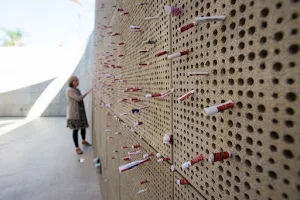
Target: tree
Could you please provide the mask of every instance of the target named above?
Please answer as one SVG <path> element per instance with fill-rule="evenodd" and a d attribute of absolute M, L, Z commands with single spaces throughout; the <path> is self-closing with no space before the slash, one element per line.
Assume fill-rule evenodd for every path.
<path fill-rule="evenodd" d="M 0 39 L 2 42 L 1 46 L 11 47 L 12 46 L 24 46 L 24 45 L 21 41 L 24 35 L 24 33 L 23 31 L 19 29 L 13 30 L 0 29 L 1 30 L 5 33 L 6 37 L 2 39 Z"/>

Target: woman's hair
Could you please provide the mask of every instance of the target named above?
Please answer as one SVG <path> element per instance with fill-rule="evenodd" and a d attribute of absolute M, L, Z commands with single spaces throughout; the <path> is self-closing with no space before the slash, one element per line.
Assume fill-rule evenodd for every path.
<path fill-rule="evenodd" d="M 71 76 L 68 81 L 68 83 L 69 87 L 73 87 L 72 83 L 73 83 L 74 80 L 78 80 L 79 79 L 75 76 Z"/>

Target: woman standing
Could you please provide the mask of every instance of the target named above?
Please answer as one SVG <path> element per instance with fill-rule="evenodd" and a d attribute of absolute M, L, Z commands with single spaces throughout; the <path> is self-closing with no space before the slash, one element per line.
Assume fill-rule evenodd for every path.
<path fill-rule="evenodd" d="M 73 130 L 73 138 L 76 149 L 77 154 L 81 154 L 83 153 L 79 147 L 78 142 L 78 131 L 81 130 L 82 144 L 85 146 L 92 146 L 86 141 L 85 140 L 86 128 L 88 128 L 88 122 L 86 116 L 84 104 L 83 99 L 93 90 L 91 89 L 83 95 L 81 93 L 79 89 L 77 88 L 79 84 L 79 79 L 75 76 L 71 76 L 69 79 L 68 83 L 69 87 L 67 89 L 67 93 L 66 91 L 68 101 L 67 104 L 67 127 L 68 127 Z"/>

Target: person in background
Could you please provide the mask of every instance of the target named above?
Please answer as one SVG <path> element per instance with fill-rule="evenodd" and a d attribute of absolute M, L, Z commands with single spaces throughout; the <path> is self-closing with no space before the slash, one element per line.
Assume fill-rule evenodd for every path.
<path fill-rule="evenodd" d="M 73 138 L 76 149 L 77 154 L 81 154 L 83 153 L 78 144 L 78 131 L 81 130 L 82 144 L 85 146 L 91 146 L 85 139 L 86 132 L 86 128 L 88 128 L 88 123 L 86 115 L 85 110 L 83 99 L 93 90 L 91 88 L 89 91 L 82 95 L 80 90 L 77 88 L 79 84 L 79 79 L 75 76 L 71 76 L 68 81 L 68 87 L 66 92 L 67 98 L 67 127 L 68 127 L 73 130 Z"/>

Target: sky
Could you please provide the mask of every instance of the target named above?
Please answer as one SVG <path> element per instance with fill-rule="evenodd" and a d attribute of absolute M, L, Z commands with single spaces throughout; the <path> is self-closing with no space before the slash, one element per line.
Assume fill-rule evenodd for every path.
<path fill-rule="evenodd" d="M 79 45 L 84 45 L 93 29 L 94 25 L 94 20 L 95 0 L 78 0 L 82 5 L 75 3 L 70 0 L 28 0 L 24 1 L 20 0 L 0 0 L 0 28 L 12 29 L 13 30 L 19 28 L 26 33 L 23 40 L 26 46 L 31 47 L 56 47 L 60 44 L 62 44 L 66 47 L 71 47 Z M 3 33 L 0 33 L 0 38 L 3 38 Z"/>
<path fill-rule="evenodd" d="M 86 47 L 88 39 L 94 28 L 95 0 L 78 0 L 82 5 L 75 3 L 70 0 L 0 0 L 0 28 L 11 30 L 20 29 L 26 33 L 22 41 L 26 47 L 0 47 L 0 93 L 6 92 L 22 88 L 51 79 L 63 76 L 70 76 L 73 71 L 76 67 Z M 4 31 L 0 31 L 0 39 L 5 37 Z"/>

